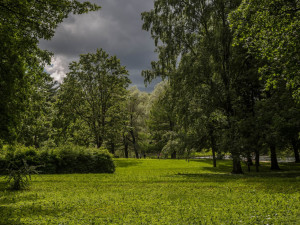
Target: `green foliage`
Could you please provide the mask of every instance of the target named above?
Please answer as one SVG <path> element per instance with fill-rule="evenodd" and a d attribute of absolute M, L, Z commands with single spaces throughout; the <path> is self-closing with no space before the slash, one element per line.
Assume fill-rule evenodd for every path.
<path fill-rule="evenodd" d="M 37 166 L 28 166 L 27 162 L 23 159 L 22 161 L 23 165 L 17 164 L 16 165 L 15 161 L 10 161 L 8 165 L 6 178 L 7 182 L 9 185 L 9 189 L 12 190 L 16 191 L 17 190 L 21 190 L 25 189 L 29 187 L 29 181 L 31 180 L 31 176 L 32 174 L 36 174 L 38 173 L 37 168 Z"/>
<path fill-rule="evenodd" d="M 70 71 L 61 86 L 59 97 L 59 103 L 62 111 L 65 117 L 69 117 L 75 121 L 79 119 L 84 123 L 90 133 L 94 138 L 94 143 L 99 147 L 108 139 L 107 135 L 111 134 L 115 127 L 121 126 L 124 118 L 120 115 L 123 110 L 126 96 L 126 89 L 130 81 L 128 77 L 128 72 L 124 66 L 121 66 L 120 61 L 116 56 L 109 56 L 103 49 L 98 49 L 95 54 L 81 54 L 78 62 L 72 62 L 70 65 Z"/>
<path fill-rule="evenodd" d="M 300 161 L 298 152 L 299 144 L 299 128 L 298 124 L 299 116 L 296 112 L 299 107 L 291 98 L 289 90 L 285 90 L 285 85 L 292 89 L 295 98 L 299 88 L 299 21 L 299 2 L 294 0 L 288 1 L 278 0 L 270 1 L 248 0 L 220 0 L 204 1 L 154 0 L 154 10 L 142 13 L 143 29 L 150 31 L 159 55 L 157 62 L 152 62 L 152 71 L 143 71 L 146 83 L 159 76 L 168 79 L 169 87 L 164 90 L 171 93 L 170 97 L 165 101 L 154 102 L 150 111 L 149 128 L 153 141 L 164 148 L 164 152 L 176 152 L 188 155 L 190 151 L 211 147 L 214 159 L 216 153 L 231 153 L 233 160 L 233 173 L 242 173 L 240 162 L 240 156 L 248 157 L 254 152 L 259 159 L 258 155 L 265 152 L 266 146 L 270 148 L 272 160 L 276 165 L 276 149 L 282 150 L 292 144 L 295 154 L 295 161 Z M 176 126 L 173 130 L 167 127 L 171 117 Z M 175 135 L 168 135 L 169 131 L 178 133 Z"/>
<path fill-rule="evenodd" d="M 2 169 L 2 173 L 5 173 L 5 169 L 11 164 L 19 168 L 20 168 L 24 165 L 23 161 L 25 160 L 28 166 L 41 166 L 39 169 L 41 173 L 53 174 L 58 173 L 60 174 L 65 173 L 113 173 L 115 170 L 115 166 L 112 160 L 112 156 L 108 152 L 106 149 L 100 148 L 101 149 L 81 147 L 72 145 L 67 145 L 51 149 L 47 149 L 47 148 L 39 150 L 32 147 L 14 146 L 9 146 L 0 156 L 0 172 Z"/>
<path fill-rule="evenodd" d="M 147 149 L 148 141 L 147 129 L 146 124 L 146 119 L 148 115 L 149 94 L 144 92 L 139 91 L 139 90 L 136 86 L 132 86 L 129 90 L 127 98 L 126 107 L 126 115 L 125 113 L 126 119 L 124 120 L 123 131 L 123 141 L 124 145 L 129 145 L 127 146 L 132 147 L 136 158 L 141 157 L 142 151 L 144 154 Z"/>
<path fill-rule="evenodd" d="M 286 0 L 271 0 L 267 1 L 253 0 L 243 0 L 238 9 L 231 13 L 230 18 L 231 26 L 234 32 L 234 42 L 241 45 L 247 49 L 249 53 L 256 57 L 263 62 L 259 70 L 262 78 L 266 81 L 267 88 L 274 87 L 276 88 L 281 80 L 285 80 L 288 88 L 292 90 L 295 99 L 299 101 L 299 82 L 300 84 L 299 63 L 300 59 L 299 57 L 300 39 L 299 35 L 300 31 L 300 3 L 296 0 L 284 1 Z"/>
<path fill-rule="evenodd" d="M 247 76 L 250 72 L 248 65 L 252 63 L 239 48 L 232 48 L 232 35 L 229 27 L 228 18 L 229 13 L 241 4 L 239 0 L 225 1 L 193 1 L 183 2 L 178 0 L 172 1 L 155 0 L 154 9 L 141 15 L 144 21 L 143 29 L 150 31 L 156 45 L 159 56 L 158 62 L 152 62 L 152 71 L 143 71 L 146 82 L 157 76 L 168 77 L 173 101 L 166 102 L 167 107 L 175 103 L 172 111 L 176 113 L 176 121 L 179 127 L 178 131 L 188 151 L 198 145 L 202 148 L 212 148 L 216 153 L 223 138 L 228 140 L 225 146 L 237 159 L 241 153 L 241 148 L 238 143 L 239 135 L 236 122 L 239 115 L 246 115 L 245 111 L 237 111 L 244 108 L 241 100 L 245 95 L 250 97 L 252 82 Z M 193 136 L 194 144 L 190 141 Z M 241 87 L 246 87 L 242 92 Z M 242 172 L 238 169 L 237 173 Z"/>
<path fill-rule="evenodd" d="M 15 0 L 6 0 L 0 2 L 0 92 L 0 138 L 8 142 L 12 142 L 16 140 L 20 126 L 22 122 L 23 114 L 27 109 L 28 103 L 33 86 L 39 82 L 44 77 L 43 66 L 46 63 L 50 63 L 50 52 L 39 49 L 38 45 L 40 39 L 50 40 L 54 36 L 55 30 L 59 24 L 71 13 L 80 14 L 98 10 L 100 7 L 95 4 L 73 0 L 35 0 L 31 1 Z"/>
<path fill-rule="evenodd" d="M 29 96 L 29 99 L 27 103 L 27 108 L 23 114 L 17 134 L 17 141 L 28 146 L 34 146 L 37 148 L 41 147 L 47 144 L 54 134 L 53 122 L 55 115 L 55 109 L 54 104 L 56 100 L 56 93 L 59 86 L 57 82 L 53 81 L 49 74 L 44 74 L 43 78 L 32 85 L 32 90 Z"/>
<path fill-rule="evenodd" d="M 253 172 L 242 175 L 230 175 L 231 161 L 220 161 L 217 168 L 211 168 L 212 160 L 192 160 L 188 163 L 184 160 L 172 160 L 116 159 L 116 172 L 112 174 L 92 174 L 46 175 L 32 176 L 32 182 L 30 190 L 25 192 L 10 192 L 0 189 L 1 214 L 0 223 L 7 224 L 35 224 L 185 224 L 297 224 L 299 220 L 300 175 L 299 171 L 300 167 L 293 164 L 280 164 L 284 170 L 280 172 L 270 172 L 268 164 L 262 163 L 260 174 Z M 4 180 L 0 177 L 0 186 Z"/>
<path fill-rule="evenodd" d="M 173 98 L 172 93 L 169 82 L 163 81 L 155 86 L 154 90 L 150 97 L 151 105 L 149 117 L 147 124 L 151 138 L 152 144 L 155 145 L 155 149 L 157 149 L 157 153 L 160 153 L 162 151 L 167 155 L 172 153 L 177 152 L 178 149 L 182 147 L 181 145 L 174 148 L 172 143 L 175 136 L 178 136 L 176 132 L 176 113 L 175 109 L 176 99 Z"/>
<path fill-rule="evenodd" d="M 70 146 L 63 146 L 55 149 L 49 153 L 44 152 L 44 157 L 48 159 L 53 162 L 56 167 L 55 173 L 112 173 L 116 170 L 111 156 L 106 149 L 100 148 L 99 149 L 95 148 L 89 148 L 74 146 L 68 145 Z"/>

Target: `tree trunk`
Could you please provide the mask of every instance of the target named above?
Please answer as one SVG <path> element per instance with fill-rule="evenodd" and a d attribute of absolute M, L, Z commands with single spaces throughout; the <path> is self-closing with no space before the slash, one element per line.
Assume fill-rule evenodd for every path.
<path fill-rule="evenodd" d="M 216 167 L 216 154 L 215 156 L 216 152 L 216 144 L 215 139 L 213 134 L 213 130 L 212 126 L 210 126 L 209 131 L 209 133 L 211 145 L 213 160 L 213 167 Z"/>
<path fill-rule="evenodd" d="M 174 151 L 171 155 L 171 159 L 176 159 L 176 151 Z"/>
<path fill-rule="evenodd" d="M 212 133 L 212 131 L 210 135 L 211 139 L 211 146 L 212 150 L 213 162 L 213 167 L 216 167 L 216 145 L 214 137 Z"/>
<path fill-rule="evenodd" d="M 100 148 L 102 145 L 103 141 L 101 137 L 96 133 L 95 136 L 97 148 Z"/>
<path fill-rule="evenodd" d="M 112 141 L 111 146 L 111 154 L 113 154 L 114 156 L 115 152 L 115 145 Z"/>
<path fill-rule="evenodd" d="M 270 145 L 271 157 L 271 170 L 280 170 L 277 159 L 276 148 L 276 146 L 272 144 Z"/>
<path fill-rule="evenodd" d="M 137 159 L 139 159 L 139 155 L 137 150 L 136 147 L 134 147 L 135 155 Z"/>
<path fill-rule="evenodd" d="M 247 164 L 248 172 L 251 172 L 251 167 L 253 164 L 252 158 L 249 152 L 247 155 Z"/>
<path fill-rule="evenodd" d="M 128 158 L 128 143 L 126 140 L 124 144 L 125 149 L 124 150 L 125 154 L 125 158 Z"/>
<path fill-rule="evenodd" d="M 292 140 L 292 144 L 294 152 L 295 159 L 295 163 L 300 163 L 299 153 L 297 141 L 294 139 Z"/>
<path fill-rule="evenodd" d="M 247 157 L 247 164 L 251 166 L 253 165 L 253 163 L 252 158 L 250 154 L 248 154 Z"/>
<path fill-rule="evenodd" d="M 215 150 L 216 149 L 212 148 L 213 162 L 213 167 L 216 167 L 216 159 Z"/>
<path fill-rule="evenodd" d="M 234 174 L 243 174 L 243 173 L 240 160 L 239 156 L 233 156 L 233 169 L 231 173 Z"/>
<path fill-rule="evenodd" d="M 138 160 L 139 158 L 139 156 L 136 144 L 135 140 L 133 143 L 133 144 L 135 155 Z"/>
<path fill-rule="evenodd" d="M 255 150 L 255 162 L 256 172 L 259 172 L 260 160 L 259 150 Z"/>
<path fill-rule="evenodd" d="M 133 145 L 136 158 L 139 159 L 139 156 L 136 144 L 136 140 L 133 130 L 131 130 L 130 133 L 132 137 L 132 143 Z"/>
<path fill-rule="evenodd" d="M 97 143 L 97 148 L 100 148 L 101 147 L 103 142 L 101 138 L 99 138 L 98 137 L 97 141 L 96 145 Z"/>

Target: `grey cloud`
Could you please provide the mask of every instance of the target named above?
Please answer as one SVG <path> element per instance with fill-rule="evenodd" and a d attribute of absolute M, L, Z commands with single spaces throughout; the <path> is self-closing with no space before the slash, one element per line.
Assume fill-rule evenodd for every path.
<path fill-rule="evenodd" d="M 60 60 L 56 60 L 57 68 L 65 68 L 63 72 L 67 72 L 66 65 L 73 60 L 78 58 L 79 54 L 84 54 L 90 52 L 94 52 L 98 48 L 102 48 L 111 55 L 115 55 L 120 59 L 122 64 L 126 66 L 131 75 L 132 83 L 142 89 L 149 91 L 153 89 L 154 84 L 147 88 L 143 88 L 143 79 L 140 75 L 142 69 L 150 69 L 150 62 L 156 59 L 156 55 L 154 52 L 154 42 L 151 38 L 149 32 L 143 31 L 142 28 L 141 12 L 150 10 L 153 6 L 153 1 L 149 0 L 105 0 L 101 1 L 94 1 L 103 7 L 100 11 L 82 15 L 70 15 L 58 28 L 54 37 L 51 41 L 47 41 L 41 40 L 40 47 L 54 52 Z"/>
<path fill-rule="evenodd" d="M 155 85 L 161 81 L 161 79 L 156 79 L 151 82 L 151 84 L 147 84 L 146 87 L 144 83 L 144 79 L 140 74 L 140 70 L 131 70 L 130 73 L 130 77 L 133 82 L 129 85 L 132 86 L 137 86 L 139 90 L 147 92 L 151 92 L 155 86 Z"/>

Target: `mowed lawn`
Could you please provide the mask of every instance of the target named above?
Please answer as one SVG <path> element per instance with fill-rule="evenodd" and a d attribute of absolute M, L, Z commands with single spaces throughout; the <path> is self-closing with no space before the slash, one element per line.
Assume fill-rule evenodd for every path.
<path fill-rule="evenodd" d="M 270 172 L 268 163 L 262 166 L 263 173 L 250 172 L 243 175 L 230 175 L 231 161 L 218 161 L 218 168 L 212 168 L 210 160 L 192 160 L 188 162 L 184 160 L 130 159 L 115 159 L 117 167 L 115 174 L 80 174 L 58 175 L 33 175 L 30 189 L 26 191 L 11 192 L 4 189 L 3 177 L 0 178 L 0 224 L 227 224 L 300 224 L 300 166 L 293 164 L 281 164 L 283 170 L 279 172 Z"/>

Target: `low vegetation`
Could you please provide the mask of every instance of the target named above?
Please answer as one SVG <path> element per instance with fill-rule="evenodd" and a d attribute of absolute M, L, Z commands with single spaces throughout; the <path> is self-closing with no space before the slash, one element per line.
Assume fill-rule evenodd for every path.
<path fill-rule="evenodd" d="M 71 145 L 67 145 L 51 149 L 37 149 L 33 147 L 15 146 L 6 146 L 0 152 L 0 173 L 6 174 L 10 164 L 13 165 L 15 169 L 19 170 L 24 167 L 24 161 L 30 166 L 38 167 L 39 173 L 49 174 L 90 173 L 113 173 L 115 170 L 115 166 L 112 160 L 111 154 L 106 150 L 102 148 L 99 149 L 95 148 L 87 148 Z"/>
<path fill-rule="evenodd" d="M 188 162 L 184 160 L 132 159 L 116 159 L 116 172 L 112 174 L 94 174 L 44 175 L 32 176 L 32 184 L 30 190 L 21 192 L 5 192 L 3 178 L 1 178 L 0 203 L 0 224 L 297 224 L 300 219 L 300 180 L 299 165 L 293 164 L 280 164 L 282 171 L 278 172 L 271 172 L 267 163 L 261 165 L 260 173 L 253 172 L 242 175 L 231 175 L 231 161 L 219 161 L 216 168 L 212 168 L 212 160 L 192 160 Z"/>
<path fill-rule="evenodd" d="M 22 164 L 17 165 L 13 162 L 10 162 L 7 167 L 6 174 L 6 179 L 9 186 L 9 189 L 14 191 L 21 190 L 25 189 L 29 187 L 29 180 L 31 180 L 31 175 L 34 174 L 38 174 L 38 171 L 35 169 L 39 166 L 28 166 L 26 160 L 22 160 Z"/>

